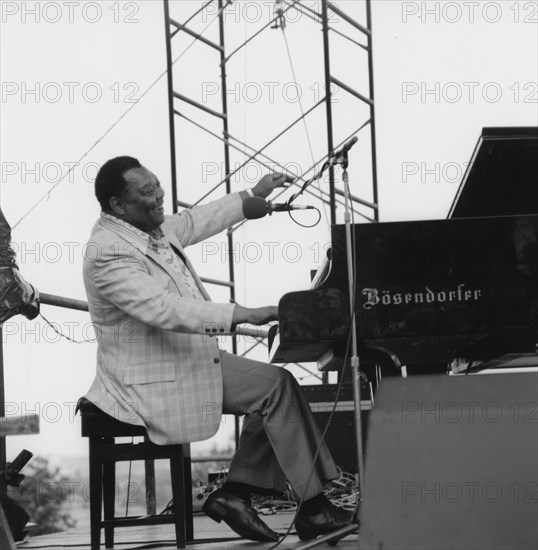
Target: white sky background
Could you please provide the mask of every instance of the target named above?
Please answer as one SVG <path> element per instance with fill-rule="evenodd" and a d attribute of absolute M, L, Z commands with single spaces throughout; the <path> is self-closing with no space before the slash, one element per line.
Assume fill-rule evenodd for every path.
<path fill-rule="evenodd" d="M 1 2 L 1 206 L 11 225 L 21 271 L 41 292 L 85 299 L 82 277 L 82 248 L 99 213 L 92 186 L 96 166 L 121 153 L 136 156 L 170 188 L 170 177 L 166 79 L 162 77 L 146 95 L 142 95 L 166 68 L 163 8 L 160 0 L 115 2 Z M 382 221 L 445 218 L 483 126 L 531 126 L 537 124 L 537 34 L 538 6 L 536 1 L 456 2 L 374 0 L 372 6 L 380 211 Z M 88 442 L 80 437 L 80 420 L 72 418 L 74 404 L 94 379 L 95 344 L 74 344 L 58 340 L 40 317 L 33 322 L 18 316 L 3 325 L 7 414 L 41 413 L 41 434 L 8 438 L 8 461 L 24 447 L 37 454 L 56 456 L 85 455 Z M 231 134 L 258 149 L 301 114 L 295 91 L 300 89 L 304 111 L 323 95 L 322 26 L 291 9 L 286 32 L 298 85 L 296 89 L 281 30 L 266 30 L 227 64 Z M 247 224 L 236 232 L 237 301 L 252 306 L 275 304 L 284 293 L 308 288 L 310 269 L 315 268 L 330 237 L 325 215 L 315 229 L 302 229 L 284 213 Z M 182 119 L 176 118 L 179 198 L 193 202 L 222 180 L 222 145 Z M 181 55 L 193 39 L 179 35 L 174 39 L 175 89 L 215 109 L 220 109 L 218 53 L 198 43 Z M 226 12 L 226 36 L 228 53 L 272 18 L 273 2 L 236 1 Z M 332 74 L 367 96 L 367 57 L 360 48 L 333 34 L 331 38 Z M 297 172 L 313 164 L 304 127 L 301 123 L 266 151 L 271 158 Z M 335 144 L 343 140 L 369 117 L 366 107 L 343 90 L 336 90 L 334 108 Z M 192 248 L 189 254 L 203 277 L 226 278 L 225 236 L 221 234 L 205 245 Z M 349 173 L 353 192 L 369 200 L 369 131 L 362 131 L 350 157 Z M 42 305 L 42 313 L 77 340 L 93 337 L 87 314 Z M 325 111 L 322 105 L 306 121 L 316 163 L 326 154 Z M 252 186 L 266 170 L 253 163 L 232 180 L 235 191 Z M 182 22 L 202 5 L 200 1 L 172 1 L 171 16 Z M 175 106 L 219 134 L 221 122 L 180 103 Z M 339 0 L 336 5 L 365 24 L 363 1 Z M 80 163 L 25 219 L 20 219 L 59 179 L 57 169 Z M 364 44 L 360 33 L 333 14 L 331 25 Z M 196 446 L 205 451 L 216 441 L 227 443 L 233 424 L 228 418 L 218 439 Z M 213 7 L 189 25 L 199 32 L 215 17 Z M 82 157 L 131 106 L 131 110 L 82 161 Z M 227 301 L 227 292 L 210 287 L 214 300 Z M 207 38 L 218 40 L 216 20 L 206 31 Z M 243 162 L 244 154 L 232 152 L 232 164 Z M 305 0 L 304 4 L 319 11 L 318 1 Z M 318 203 L 307 195 L 296 203 Z M 171 214 L 171 193 L 165 204 Z M 298 215 L 306 224 L 314 218 Z M 263 347 L 254 357 L 265 358 Z M 213 197 L 223 196 L 222 185 Z"/>

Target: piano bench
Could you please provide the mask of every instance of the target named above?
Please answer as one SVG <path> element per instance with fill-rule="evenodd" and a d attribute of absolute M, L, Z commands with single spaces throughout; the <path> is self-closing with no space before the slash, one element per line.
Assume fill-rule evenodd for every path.
<path fill-rule="evenodd" d="M 100 550 L 101 528 L 105 533 L 105 548 L 114 547 L 114 528 L 175 523 L 176 547 L 184 548 L 187 541 L 193 541 L 192 495 L 189 445 L 157 445 L 151 442 L 144 427 L 122 422 L 105 413 L 86 398 L 81 398 L 78 402 L 77 408 L 81 416 L 82 437 L 89 437 L 89 483 L 91 550 Z M 116 477 L 116 462 L 144 460 L 146 479 L 146 500 L 147 516 L 115 517 Z M 155 459 L 169 459 L 174 513 L 165 515 L 155 515 L 155 488 L 154 463 Z M 116 443 L 115 437 L 144 437 L 143 442 Z"/>

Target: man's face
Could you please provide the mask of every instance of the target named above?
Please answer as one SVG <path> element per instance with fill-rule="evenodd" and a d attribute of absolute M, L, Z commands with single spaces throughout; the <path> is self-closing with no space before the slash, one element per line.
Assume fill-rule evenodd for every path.
<path fill-rule="evenodd" d="M 127 185 L 122 197 L 124 214 L 121 218 L 141 230 L 148 232 L 157 228 L 164 222 L 164 212 L 163 203 L 164 191 L 160 185 L 159 181 L 155 175 L 144 167 L 128 170 L 124 175 Z"/>

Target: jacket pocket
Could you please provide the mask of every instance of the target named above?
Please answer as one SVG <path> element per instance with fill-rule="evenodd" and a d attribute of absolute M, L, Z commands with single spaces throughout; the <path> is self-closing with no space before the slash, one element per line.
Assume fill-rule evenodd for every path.
<path fill-rule="evenodd" d="M 131 364 L 126 366 L 123 376 L 123 381 L 125 385 L 146 384 L 160 382 L 168 382 L 175 381 L 176 377 L 176 365 L 174 361 L 166 361 L 168 362 L 152 363 L 147 363 Z"/>

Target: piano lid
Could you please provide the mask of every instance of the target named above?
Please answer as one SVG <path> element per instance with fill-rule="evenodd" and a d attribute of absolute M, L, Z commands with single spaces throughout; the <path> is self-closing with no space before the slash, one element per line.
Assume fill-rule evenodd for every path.
<path fill-rule="evenodd" d="M 538 214 L 538 127 L 498 127 L 483 129 L 448 215 L 448 218 Z"/>

